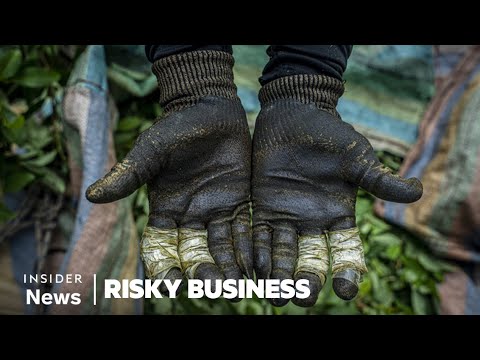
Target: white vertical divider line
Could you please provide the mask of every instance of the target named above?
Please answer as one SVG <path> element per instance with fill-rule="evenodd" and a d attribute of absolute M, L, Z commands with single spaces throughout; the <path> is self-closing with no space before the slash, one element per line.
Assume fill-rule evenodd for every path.
<path fill-rule="evenodd" d="M 93 282 L 94 287 L 93 291 L 94 289 L 94 294 L 93 305 L 96 305 L 97 300 L 96 297 L 96 274 L 93 274 Z"/>

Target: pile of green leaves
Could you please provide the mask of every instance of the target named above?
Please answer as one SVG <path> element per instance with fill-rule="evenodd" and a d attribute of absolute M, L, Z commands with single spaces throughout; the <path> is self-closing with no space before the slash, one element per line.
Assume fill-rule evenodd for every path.
<path fill-rule="evenodd" d="M 59 46 L 1 46 L 0 51 L 0 225 L 16 215 L 5 206 L 3 199 L 5 193 L 15 193 L 33 184 L 39 184 L 58 194 L 62 194 L 66 191 L 67 163 L 62 135 L 62 126 L 59 117 L 59 103 L 61 99 L 62 90 L 71 69 L 72 61 L 66 54 L 62 54 Z M 53 113 L 45 119 L 41 114 Z"/>
<path fill-rule="evenodd" d="M 176 300 L 166 299 L 146 300 L 146 313 L 170 314 L 430 314 L 438 312 L 438 297 L 435 285 L 441 281 L 444 273 L 450 269 L 450 265 L 433 257 L 420 241 L 401 229 L 387 223 L 375 215 L 373 209 L 373 197 L 360 190 L 357 205 L 357 221 L 364 244 L 367 265 L 369 270 L 361 284 L 359 295 L 352 301 L 346 302 L 336 298 L 329 281 L 325 286 L 316 305 L 308 310 L 290 304 L 282 308 L 275 308 L 263 299 L 247 299 L 235 304 L 226 300 L 188 299 L 184 293 Z M 4 204 L 3 197 L 6 192 L 13 193 L 37 183 L 57 193 L 65 193 L 68 188 L 68 170 L 59 107 L 62 91 L 79 50 L 76 54 L 68 54 L 62 46 L 2 46 L 0 52 L 0 224 L 15 216 Z M 149 127 L 162 110 L 157 103 L 158 93 L 144 98 L 124 97 L 117 99 L 120 118 L 115 134 L 115 142 L 118 159 L 123 158 L 140 132 Z M 148 217 L 148 204 L 145 186 L 133 196 L 132 207 L 140 237 Z M 378 154 L 385 164 L 397 171 L 401 159 L 383 153 Z M 38 114 L 51 106 L 53 111 L 52 115 L 44 119 Z"/>

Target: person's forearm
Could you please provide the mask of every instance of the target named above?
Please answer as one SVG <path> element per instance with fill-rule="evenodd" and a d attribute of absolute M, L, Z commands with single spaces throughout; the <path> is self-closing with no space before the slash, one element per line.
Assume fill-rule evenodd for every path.
<path fill-rule="evenodd" d="M 353 45 L 272 45 L 266 50 L 270 58 L 263 71 L 260 81 L 262 85 L 266 84 L 281 77 L 294 75 L 311 74 L 329 76 L 341 80 L 346 67 L 348 58 L 352 52 Z"/>

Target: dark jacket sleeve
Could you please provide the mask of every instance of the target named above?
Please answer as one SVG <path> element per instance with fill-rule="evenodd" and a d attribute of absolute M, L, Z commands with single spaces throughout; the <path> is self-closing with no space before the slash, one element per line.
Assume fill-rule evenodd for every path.
<path fill-rule="evenodd" d="M 352 51 L 353 45 L 271 45 L 267 50 L 270 59 L 263 71 L 260 82 L 263 85 L 278 78 L 286 76 L 306 74 L 320 74 L 336 78 L 342 80 L 343 74 L 347 65 L 347 61 Z"/>
<path fill-rule="evenodd" d="M 145 52 L 148 59 L 151 63 L 171 55 L 174 55 L 189 51 L 208 50 L 212 50 L 223 51 L 232 54 L 232 45 L 145 45 Z"/>

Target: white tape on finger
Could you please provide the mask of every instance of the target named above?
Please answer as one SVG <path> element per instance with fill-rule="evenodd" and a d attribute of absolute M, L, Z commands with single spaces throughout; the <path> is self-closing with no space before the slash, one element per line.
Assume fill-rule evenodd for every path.
<path fill-rule="evenodd" d="M 300 272 L 307 272 L 315 274 L 319 277 L 322 285 L 325 283 L 329 268 L 329 258 L 326 235 L 305 235 L 298 238 L 298 256 L 295 275 Z"/>
<path fill-rule="evenodd" d="M 207 240 L 207 230 L 199 230 L 183 228 L 179 228 L 179 242 L 178 251 L 181 264 L 184 272 L 188 278 L 193 279 L 195 276 L 195 272 L 199 265 L 203 263 L 210 263 L 215 264 L 214 260 L 209 252 Z"/>
<path fill-rule="evenodd" d="M 144 231 L 140 244 L 140 252 L 147 277 L 153 280 L 158 279 L 163 280 L 170 269 L 177 268 L 181 269 L 181 266 L 177 250 L 178 246 L 178 233 L 177 229 L 159 229 L 151 226 L 147 226 Z"/>
<path fill-rule="evenodd" d="M 363 247 L 358 228 L 354 228 L 330 232 L 328 236 L 332 258 L 332 272 L 334 273 L 348 268 L 357 270 L 361 274 L 365 273 L 368 271 L 365 263 Z"/>

